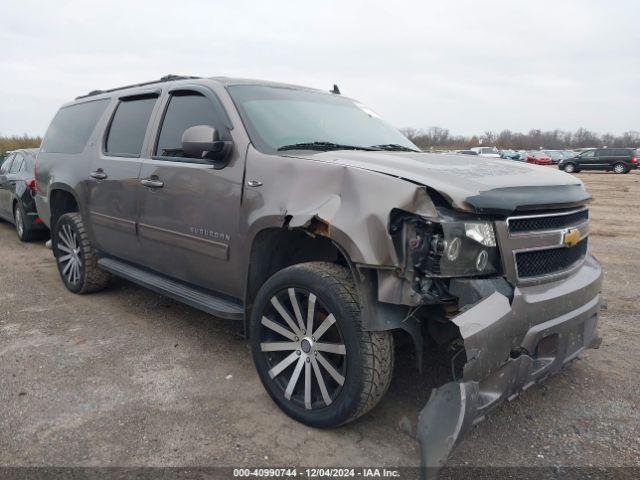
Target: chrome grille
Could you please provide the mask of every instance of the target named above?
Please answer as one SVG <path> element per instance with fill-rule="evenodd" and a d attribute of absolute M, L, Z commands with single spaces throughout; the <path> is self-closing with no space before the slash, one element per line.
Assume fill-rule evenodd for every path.
<path fill-rule="evenodd" d="M 568 275 L 582 264 L 587 253 L 589 213 L 585 206 L 577 209 L 515 216 L 496 222 L 496 230 L 506 277 L 515 284 L 538 283 L 555 279 Z M 578 230 L 578 235 L 572 230 Z"/>
<path fill-rule="evenodd" d="M 561 228 L 566 228 L 580 224 L 588 220 L 588 210 L 584 209 L 576 212 L 550 215 L 547 216 L 525 217 L 511 219 L 508 224 L 510 233 L 551 230 Z"/>
<path fill-rule="evenodd" d="M 564 247 L 550 249 L 520 252 L 516 253 L 516 265 L 518 277 L 522 279 L 547 275 L 568 269 L 585 257 L 587 250 L 587 246 L 588 238 L 585 238 L 575 246 L 570 248 Z"/>

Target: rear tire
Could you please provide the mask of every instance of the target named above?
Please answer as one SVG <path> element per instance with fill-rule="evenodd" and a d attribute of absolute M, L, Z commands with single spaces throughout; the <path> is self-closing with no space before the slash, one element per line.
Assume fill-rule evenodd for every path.
<path fill-rule="evenodd" d="M 628 169 L 625 164 L 621 163 L 615 163 L 613 167 L 613 171 L 617 174 L 624 174 L 628 173 Z"/>
<path fill-rule="evenodd" d="M 393 338 L 390 332 L 371 332 L 362 330 L 360 300 L 349 270 L 338 265 L 321 262 L 312 262 L 288 267 L 272 276 L 258 292 L 251 317 L 250 340 L 254 362 L 264 387 L 281 410 L 293 419 L 313 427 L 335 427 L 352 421 L 367 413 L 378 403 L 388 389 L 392 376 L 394 359 Z"/>
<path fill-rule="evenodd" d="M 79 294 L 91 293 L 104 289 L 108 284 L 111 278 L 110 274 L 100 269 L 97 264 L 98 258 L 97 254 L 90 242 L 80 214 L 75 212 L 64 214 L 58 219 L 52 232 L 52 247 L 61 277 L 65 285 L 71 292 Z"/>
<path fill-rule="evenodd" d="M 17 234 L 19 239 L 23 242 L 30 242 L 36 239 L 38 232 L 27 228 L 25 224 L 25 215 L 23 209 L 18 202 L 14 207 L 14 222 Z"/>

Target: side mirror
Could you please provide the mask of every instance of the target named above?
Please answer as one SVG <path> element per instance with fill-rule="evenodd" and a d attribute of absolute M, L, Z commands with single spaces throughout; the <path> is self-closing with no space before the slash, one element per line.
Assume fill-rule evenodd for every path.
<path fill-rule="evenodd" d="M 231 148 L 232 142 L 220 140 L 219 133 L 214 127 L 207 125 L 197 125 L 189 128 L 182 134 L 182 150 L 187 157 L 211 160 L 218 168 L 222 168 L 226 163 L 220 165 L 229 155 Z"/>

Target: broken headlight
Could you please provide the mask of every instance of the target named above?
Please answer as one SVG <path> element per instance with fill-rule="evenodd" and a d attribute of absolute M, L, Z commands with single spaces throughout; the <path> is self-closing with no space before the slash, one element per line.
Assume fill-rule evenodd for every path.
<path fill-rule="evenodd" d="M 409 232 L 409 251 L 414 267 L 429 276 L 438 277 L 459 277 L 492 275 L 500 272 L 500 261 L 495 232 L 492 222 L 480 220 L 461 221 L 423 222 L 413 222 L 413 232 Z"/>

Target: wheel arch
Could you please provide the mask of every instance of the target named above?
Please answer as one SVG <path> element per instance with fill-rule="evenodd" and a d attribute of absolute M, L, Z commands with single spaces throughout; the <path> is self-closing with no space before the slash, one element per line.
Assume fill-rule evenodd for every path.
<path fill-rule="evenodd" d="M 344 266 L 350 270 L 355 280 L 358 272 L 345 249 L 336 241 L 318 232 L 317 227 L 312 224 L 309 228 L 300 228 L 272 227 L 262 229 L 253 237 L 249 251 L 249 259 L 245 282 L 245 312 L 244 329 L 245 335 L 249 337 L 249 324 L 255 298 L 260 288 L 266 280 L 279 271 L 290 266 L 302 263 L 318 261 L 334 263 Z"/>
<path fill-rule="evenodd" d="M 76 194 L 67 184 L 52 184 L 49 190 L 50 227 L 52 230 L 59 217 L 67 213 L 77 212 L 80 213 L 80 203 Z"/>

